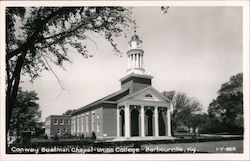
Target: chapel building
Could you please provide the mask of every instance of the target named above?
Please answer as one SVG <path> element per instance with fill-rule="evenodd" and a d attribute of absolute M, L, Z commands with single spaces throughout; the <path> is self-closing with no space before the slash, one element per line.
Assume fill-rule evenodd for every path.
<path fill-rule="evenodd" d="M 136 33 L 135 33 L 129 42 L 129 50 L 127 51 L 128 63 L 128 67 L 126 75 L 120 79 L 121 89 L 118 91 L 81 108 L 75 111 L 71 115 L 71 134 L 78 136 L 90 136 L 92 132 L 95 132 L 97 138 L 119 138 L 123 137 L 126 138 L 138 137 L 147 139 L 148 138 L 156 137 L 157 138 L 167 136 L 171 136 L 170 102 L 167 98 L 162 95 L 158 90 L 151 86 L 153 76 L 146 74 L 145 70 L 143 67 L 143 62 L 144 52 L 142 48 L 142 42 Z"/>

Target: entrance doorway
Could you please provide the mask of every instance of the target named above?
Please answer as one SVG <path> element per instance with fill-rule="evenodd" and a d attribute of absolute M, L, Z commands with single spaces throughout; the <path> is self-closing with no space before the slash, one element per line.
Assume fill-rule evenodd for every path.
<path fill-rule="evenodd" d="M 130 119 L 131 125 L 131 136 L 139 136 L 139 111 L 135 109 L 134 108 L 131 112 L 131 121 Z"/>
<path fill-rule="evenodd" d="M 120 136 L 125 136 L 125 121 L 124 110 L 120 110 Z"/>
<path fill-rule="evenodd" d="M 151 110 L 147 110 L 145 114 L 145 135 L 148 136 L 153 136 L 153 112 Z"/>
<path fill-rule="evenodd" d="M 159 110 L 159 115 L 158 119 L 159 125 L 158 123 L 159 127 L 159 136 L 166 136 L 166 120 L 167 122 L 166 117 L 166 112 L 161 110 L 160 112 Z"/>

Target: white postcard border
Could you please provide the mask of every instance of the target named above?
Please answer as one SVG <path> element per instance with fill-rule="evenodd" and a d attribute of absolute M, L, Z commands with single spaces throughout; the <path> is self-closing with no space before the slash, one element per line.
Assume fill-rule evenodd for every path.
<path fill-rule="evenodd" d="M 38 154 L 5 154 L 5 111 L 5 55 L 5 42 L 5 36 L 4 38 L 5 30 L 5 16 L 1 16 L 1 25 L 0 29 L 1 41 L 0 47 L 1 59 L 1 66 L 0 76 L 1 90 L 0 92 L 1 96 L 0 101 L 1 109 L 1 122 L 1 133 L 0 137 L 1 147 L 1 160 L 9 160 L 13 161 L 18 160 L 18 161 L 27 160 L 95 160 L 249 160 L 249 109 L 250 105 L 249 100 L 250 97 L 249 92 L 249 65 L 250 61 L 249 56 L 249 1 L 59 1 L 2 1 L 0 8 L 1 15 L 5 15 L 5 7 L 8 6 L 77 6 L 81 5 L 96 6 L 164 6 L 238 6 L 243 7 L 243 69 L 244 105 L 244 123 L 245 127 L 244 140 L 244 153 L 240 154 L 180 154 L 133 154 L 135 155 L 127 154 Z"/>

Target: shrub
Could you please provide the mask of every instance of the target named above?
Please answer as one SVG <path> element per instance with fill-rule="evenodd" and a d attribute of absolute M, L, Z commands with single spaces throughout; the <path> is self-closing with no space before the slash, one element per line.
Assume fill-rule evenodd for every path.
<path fill-rule="evenodd" d="M 71 134 L 67 133 L 65 133 L 60 137 L 65 138 L 71 138 Z"/>
<path fill-rule="evenodd" d="M 83 133 L 80 137 L 80 139 L 84 139 L 85 137 Z"/>
<path fill-rule="evenodd" d="M 56 133 L 55 136 L 53 139 L 53 140 L 58 141 L 59 139 L 58 135 Z"/>
<path fill-rule="evenodd" d="M 93 131 L 91 135 L 91 139 L 96 139 L 96 135 L 94 131 Z"/>

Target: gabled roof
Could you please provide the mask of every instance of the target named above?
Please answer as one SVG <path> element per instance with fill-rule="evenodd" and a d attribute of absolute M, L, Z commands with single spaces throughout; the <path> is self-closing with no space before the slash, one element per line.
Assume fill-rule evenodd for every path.
<path fill-rule="evenodd" d="M 131 94 L 119 99 L 118 102 L 121 102 L 131 98 L 135 96 L 148 90 L 151 90 L 153 92 L 159 97 L 168 102 L 172 102 L 170 100 L 157 90 L 153 87 L 151 86 L 147 86 L 149 87 L 143 88 L 143 89 L 136 92 L 132 94 Z"/>
<path fill-rule="evenodd" d="M 81 111 L 88 108 L 98 105 L 102 103 L 116 103 L 117 100 L 129 94 L 129 89 L 123 89 L 121 90 L 116 92 L 109 95 L 98 100 L 87 105 L 82 107 L 71 113 L 71 116 L 76 114 Z"/>
<path fill-rule="evenodd" d="M 99 105 L 103 103 L 117 104 L 115 103 L 120 102 L 121 102 L 131 98 L 135 96 L 148 90 L 150 90 L 154 93 L 159 97 L 168 102 L 172 102 L 161 93 L 157 90 L 151 86 L 149 86 L 147 87 L 142 89 L 134 93 L 130 94 L 129 93 L 129 89 L 123 89 L 121 90 L 111 94 L 96 101 L 89 104 L 78 109 L 72 113 L 71 112 L 71 116 L 77 115 L 77 114 L 83 110 Z"/>

